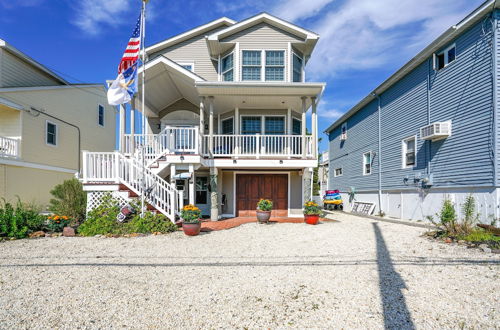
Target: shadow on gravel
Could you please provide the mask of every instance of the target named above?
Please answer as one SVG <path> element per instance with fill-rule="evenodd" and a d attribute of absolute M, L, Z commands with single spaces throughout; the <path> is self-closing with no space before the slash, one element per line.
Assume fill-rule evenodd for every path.
<path fill-rule="evenodd" d="M 410 311 L 408 310 L 402 290 L 406 288 L 405 282 L 395 269 L 388 249 L 379 227 L 377 223 L 372 223 L 376 239 L 377 257 L 377 262 L 379 278 L 379 286 L 382 303 L 385 329 L 416 329 L 412 321 Z"/>

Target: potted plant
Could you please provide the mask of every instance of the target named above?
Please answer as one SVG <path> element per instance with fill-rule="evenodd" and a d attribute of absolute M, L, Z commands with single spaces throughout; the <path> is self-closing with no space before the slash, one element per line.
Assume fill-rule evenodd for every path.
<path fill-rule="evenodd" d="M 271 212 L 273 207 L 273 202 L 270 200 L 261 198 L 257 204 L 257 210 L 256 212 L 259 223 L 267 223 L 269 220 L 271 216 Z"/>
<path fill-rule="evenodd" d="M 184 206 L 181 212 L 182 226 L 184 233 L 189 236 L 195 236 L 199 234 L 201 229 L 201 220 L 200 222 L 201 213 L 200 209 L 192 204 L 187 204 L 189 205 Z"/>
<path fill-rule="evenodd" d="M 321 210 L 318 204 L 312 201 L 309 201 L 304 204 L 304 211 L 303 209 L 305 223 L 312 225 L 316 225 L 318 223 L 321 212 Z"/>

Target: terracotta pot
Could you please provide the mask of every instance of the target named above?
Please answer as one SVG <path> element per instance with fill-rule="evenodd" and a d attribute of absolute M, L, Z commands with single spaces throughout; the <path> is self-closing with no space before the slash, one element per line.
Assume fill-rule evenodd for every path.
<path fill-rule="evenodd" d="M 305 223 L 312 225 L 316 225 L 319 221 L 319 214 L 317 215 L 304 215 L 304 219 Z"/>
<path fill-rule="evenodd" d="M 184 223 L 182 224 L 182 228 L 185 234 L 186 235 L 191 236 L 195 236 L 199 234 L 201 229 L 201 223 L 199 222 L 197 223 Z"/>
<path fill-rule="evenodd" d="M 265 211 L 257 210 L 256 212 L 257 218 L 259 223 L 268 223 L 271 216 L 271 211 Z"/>

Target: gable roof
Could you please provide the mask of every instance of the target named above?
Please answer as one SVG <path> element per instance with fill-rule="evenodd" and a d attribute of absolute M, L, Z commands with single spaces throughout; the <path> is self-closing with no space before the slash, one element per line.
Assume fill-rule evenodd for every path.
<path fill-rule="evenodd" d="M 319 38 L 319 35 L 311 31 L 305 29 L 265 12 L 261 13 L 246 19 L 210 35 L 206 39 L 211 55 L 216 55 L 218 47 L 215 46 L 223 39 L 227 37 L 261 23 L 266 23 L 303 39 L 310 53 L 316 44 Z"/>
<path fill-rule="evenodd" d="M 210 31 L 218 27 L 223 26 L 230 26 L 236 23 L 235 21 L 226 17 L 223 17 L 192 29 L 160 42 L 146 48 L 146 54 L 157 52 L 168 47 L 170 47 L 179 43 Z"/>
<path fill-rule="evenodd" d="M 6 42 L 6 41 L 0 38 L 0 48 L 5 49 L 18 58 L 26 62 L 47 74 L 62 84 L 67 85 L 70 83 L 43 65 L 36 61 L 32 58 L 25 54 Z"/>
<path fill-rule="evenodd" d="M 493 0 L 487 0 L 462 20 L 448 29 L 397 71 L 376 88 L 368 95 L 352 108 L 339 118 L 323 132 L 328 134 L 335 128 L 339 126 L 350 117 L 374 100 L 377 96 L 382 94 L 403 78 L 410 72 L 429 58 L 430 56 L 444 47 L 470 27 L 475 24 L 495 8 L 500 8 L 500 2 Z"/>

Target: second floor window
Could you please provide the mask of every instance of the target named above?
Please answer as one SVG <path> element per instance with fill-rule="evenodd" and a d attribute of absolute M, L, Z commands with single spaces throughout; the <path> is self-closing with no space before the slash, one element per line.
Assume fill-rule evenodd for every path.
<path fill-rule="evenodd" d="M 247 135 L 252 134 L 260 134 L 262 125 L 261 124 L 261 117 L 259 116 L 243 116 L 241 120 L 241 134 Z"/>
<path fill-rule="evenodd" d="M 266 116 L 265 119 L 265 134 L 272 135 L 280 135 L 285 133 L 285 118 L 283 117 L 271 117 Z"/>
<path fill-rule="evenodd" d="M 221 131 L 222 134 L 234 134 L 234 122 L 233 117 L 232 117 L 222 120 L 221 125 L 222 126 Z"/>
<path fill-rule="evenodd" d="M 301 135 L 301 120 L 294 118 L 292 120 L 292 134 L 295 135 Z"/>
<path fill-rule="evenodd" d="M 100 105 L 98 105 L 98 125 L 105 127 L 104 126 L 104 106 Z"/>
<path fill-rule="evenodd" d="M 266 81 L 284 81 L 284 73 L 285 69 L 284 62 L 285 62 L 284 57 L 284 51 L 266 51 L 265 76 Z"/>
<path fill-rule="evenodd" d="M 372 153 L 370 152 L 368 152 L 363 154 L 363 175 L 370 175 L 372 172 Z"/>
<path fill-rule="evenodd" d="M 234 68 L 233 55 L 232 53 L 222 58 L 221 63 L 221 68 L 222 80 L 225 81 L 233 81 L 234 79 Z"/>
<path fill-rule="evenodd" d="M 302 82 L 303 80 L 302 72 L 303 66 L 303 59 L 296 54 L 294 52 L 293 57 L 293 82 Z"/>
<path fill-rule="evenodd" d="M 262 65 L 261 56 L 261 51 L 250 51 L 246 50 L 242 52 L 242 80 L 251 81 L 261 81 L 261 63 Z"/>
<path fill-rule="evenodd" d="M 46 124 L 46 143 L 49 145 L 57 146 L 57 127 L 54 123 L 47 121 Z"/>

